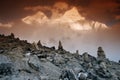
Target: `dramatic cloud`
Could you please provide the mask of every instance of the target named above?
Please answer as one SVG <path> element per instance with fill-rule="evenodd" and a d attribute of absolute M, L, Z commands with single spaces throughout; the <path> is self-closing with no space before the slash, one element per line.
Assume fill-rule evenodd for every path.
<path fill-rule="evenodd" d="M 18 20 L 25 16 L 30 15 L 34 13 L 39 10 L 43 11 L 48 17 L 56 17 L 55 14 L 58 13 L 62 13 L 58 16 L 62 16 L 60 15 L 63 14 L 66 9 L 70 9 L 72 5 L 73 6 L 74 6 L 78 8 L 79 12 L 87 18 L 87 19 L 101 22 L 111 26 L 112 25 L 119 21 L 117 19 L 116 21 L 116 16 L 120 15 L 120 1 L 118 0 L 49 0 L 51 1 L 47 0 L 19 0 L 21 1 L 16 0 L 12 0 L 10 1 L 6 0 L 2 0 L 1 2 L 0 0 L 0 5 L 1 5 L 0 9 L 1 15 L 0 13 L 0 17 L 3 23 L 5 21 L 10 22 L 14 20 Z M 54 16 L 52 16 L 52 14 L 54 11 Z"/>
<path fill-rule="evenodd" d="M 46 15 L 47 13 L 47 16 L 55 18 L 59 16 L 60 17 L 66 10 L 71 9 L 71 7 L 75 6 L 77 7 L 79 12 L 82 16 L 86 17 L 86 19 L 92 20 L 104 23 L 111 26 L 112 25 L 116 23 L 117 22 L 119 21 L 116 19 L 116 15 L 117 17 L 120 11 L 119 6 L 120 8 L 120 3 L 118 2 L 116 1 L 118 0 L 73 0 L 75 1 L 69 0 L 64 0 L 66 1 L 58 2 L 53 2 L 56 4 L 49 5 L 45 6 L 47 5 L 41 6 L 42 5 L 32 6 L 28 6 L 24 8 L 27 10 L 31 10 L 36 11 L 40 10 L 44 12 Z"/>
<path fill-rule="evenodd" d="M 120 15 L 116 16 L 116 19 L 119 20 L 120 20 Z"/>
<path fill-rule="evenodd" d="M 6 24 L 0 23 L 0 27 L 9 28 L 13 27 L 13 23 L 4 23 Z"/>
<path fill-rule="evenodd" d="M 39 11 L 39 13 L 38 11 L 35 15 L 31 16 L 28 16 L 22 19 L 22 21 L 28 24 L 34 24 L 37 23 L 35 24 L 39 23 L 39 24 L 48 22 L 48 18 L 47 17 L 44 13 Z"/>
<path fill-rule="evenodd" d="M 116 10 L 119 6 L 120 8 L 120 4 L 115 2 L 115 0 L 93 0 L 93 1 L 89 3 L 89 5 L 84 7 L 83 10 L 83 11 L 86 15 L 85 16 L 89 19 L 95 20 L 96 22 L 96 20 L 102 22 L 107 23 L 105 24 L 110 24 L 110 21 L 112 23 L 115 19 L 115 14 L 117 13 Z"/>
<path fill-rule="evenodd" d="M 45 12 L 39 11 L 35 14 L 31 16 L 28 16 L 22 19 L 22 21 L 26 23 L 27 24 L 35 24 L 33 25 L 37 24 L 40 25 L 47 24 L 52 26 L 53 25 L 59 25 L 59 24 L 63 25 L 63 29 L 64 28 L 64 24 L 74 30 L 92 30 L 93 28 L 96 29 L 102 28 L 106 28 L 108 27 L 104 24 L 96 21 L 88 21 L 84 18 L 86 17 L 81 16 L 81 14 L 79 13 L 77 8 L 76 7 L 72 7 L 70 10 L 66 10 L 66 12 L 60 16 L 57 16 L 61 13 L 58 13 L 54 14 L 54 11 L 52 15 L 53 17 L 55 14 L 56 17 L 49 18 L 43 13 Z M 64 5 L 66 5 L 65 3 Z"/>
<path fill-rule="evenodd" d="M 69 5 L 67 3 L 63 2 L 56 2 L 54 5 L 50 6 L 37 6 L 33 7 L 29 6 L 24 8 L 26 10 L 39 11 L 41 11 L 45 13 L 48 17 L 55 18 L 60 17 L 65 11 L 69 9 Z"/>

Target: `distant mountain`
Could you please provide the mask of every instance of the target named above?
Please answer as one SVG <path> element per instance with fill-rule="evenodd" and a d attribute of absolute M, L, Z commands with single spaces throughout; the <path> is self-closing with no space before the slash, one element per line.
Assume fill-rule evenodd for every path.
<path fill-rule="evenodd" d="M 22 21 L 28 24 L 33 24 L 37 23 L 40 24 L 48 22 L 49 21 L 48 17 L 42 12 L 40 11 L 35 14 L 31 16 L 28 16 L 22 19 Z"/>
<path fill-rule="evenodd" d="M 104 24 L 96 21 L 89 21 L 85 19 L 86 18 L 82 16 L 78 11 L 76 7 L 73 7 L 73 8 L 65 12 L 63 16 L 57 19 L 53 20 L 54 23 L 67 24 L 72 28 L 70 29 L 79 30 L 91 30 L 96 29 L 94 30 L 103 29 L 107 29 L 108 28 L 107 25 Z"/>
<path fill-rule="evenodd" d="M 65 26 L 70 26 L 71 29 L 76 30 L 93 30 L 106 29 L 108 28 L 107 25 L 104 24 L 96 21 L 90 21 L 86 19 L 84 19 L 86 18 L 82 16 L 78 11 L 76 7 L 75 7 L 71 8 L 72 9 L 66 11 L 62 16 L 60 16 L 57 18 L 48 19 L 48 18 L 44 13 L 40 11 L 35 14 L 31 16 L 28 16 L 22 19 L 22 21 L 28 24 L 35 24 L 35 23 L 39 25 L 42 24 L 57 25 L 58 25 L 59 28 L 59 24 L 64 27 Z"/>

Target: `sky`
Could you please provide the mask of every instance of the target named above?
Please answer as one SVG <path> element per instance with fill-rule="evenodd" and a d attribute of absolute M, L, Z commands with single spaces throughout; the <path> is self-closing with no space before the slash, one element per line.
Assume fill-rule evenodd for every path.
<path fill-rule="evenodd" d="M 16 37 L 20 37 L 21 39 L 25 39 L 31 42 L 40 40 L 44 44 L 42 45 L 53 46 L 55 45 L 57 49 L 58 41 L 61 40 L 64 46 L 64 48 L 73 52 L 78 49 L 81 55 L 83 52 L 87 52 L 94 56 L 96 56 L 97 46 L 102 46 L 106 53 L 108 58 L 112 60 L 119 60 L 120 58 L 120 40 L 119 36 L 120 32 L 120 0 L 1 0 L 0 3 L 0 32 L 1 34 L 5 34 L 7 35 L 11 33 L 11 32 L 15 34 Z"/>

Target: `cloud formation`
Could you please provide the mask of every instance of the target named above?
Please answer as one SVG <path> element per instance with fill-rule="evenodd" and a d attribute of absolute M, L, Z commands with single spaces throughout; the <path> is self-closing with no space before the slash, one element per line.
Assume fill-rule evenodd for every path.
<path fill-rule="evenodd" d="M 64 0 L 66 1 L 59 2 L 55 2 L 55 4 L 51 5 L 43 6 L 37 5 L 39 6 L 27 6 L 26 9 L 28 10 L 32 9 L 30 10 L 36 11 L 41 10 L 45 12 L 45 14 L 49 13 L 53 13 L 49 16 L 55 17 L 58 16 L 60 16 L 67 10 L 74 6 L 78 8 L 79 13 L 83 16 L 87 18 L 86 19 L 92 20 L 104 23 L 108 25 L 114 24 L 115 22 L 119 22 L 116 19 L 116 15 L 117 17 L 120 13 L 119 13 L 120 11 L 119 6 L 120 8 L 120 3 L 118 2 L 116 1 L 118 0 L 77 0 L 71 1 L 73 0 L 69 1 L 71 0 Z M 59 12 L 59 15 L 58 14 Z M 53 15 L 54 13 L 54 16 Z"/>
<path fill-rule="evenodd" d="M 115 15 L 118 15 L 115 13 L 119 13 L 115 10 L 119 7 L 120 7 L 120 4 L 118 3 L 114 0 L 91 0 L 93 1 L 89 3 L 89 5 L 84 7 L 83 10 L 83 11 L 86 15 L 85 14 L 86 18 L 91 19 L 97 21 L 103 22 L 107 24 L 108 23 L 109 25 L 111 21 L 111 24 L 115 19 Z"/>
<path fill-rule="evenodd" d="M 10 23 L 4 23 L 6 24 L 0 23 L 0 27 L 9 28 L 13 27 L 13 23 L 12 22 Z"/>
<path fill-rule="evenodd" d="M 36 14 L 29 16 L 28 16 L 22 19 L 23 22 L 27 24 L 32 24 L 36 25 L 36 24 L 40 25 L 43 24 L 41 25 L 45 24 L 43 25 L 47 24 L 52 26 L 53 25 L 61 25 L 59 24 L 63 25 L 63 29 L 64 27 L 64 25 L 69 26 L 71 29 L 76 30 L 90 30 L 97 29 L 95 30 L 99 29 L 103 29 L 108 28 L 107 25 L 104 24 L 96 21 L 89 21 L 79 13 L 77 8 L 73 6 L 71 9 L 65 11 L 63 14 L 59 13 L 60 10 L 66 9 L 69 7 L 65 7 L 68 5 L 64 3 L 56 3 L 55 6 L 56 4 L 57 6 L 53 8 L 52 11 L 52 17 L 50 18 L 48 18 L 46 14 L 44 12 L 40 11 L 39 10 Z M 58 8 L 61 7 L 57 5 L 58 4 L 62 4 L 61 5 L 63 4 L 64 6 L 64 8 Z M 58 15 L 62 14 L 61 15 L 61 16 Z M 56 9 L 56 13 L 55 11 Z"/>
<path fill-rule="evenodd" d="M 52 15 L 52 12 L 50 11 L 54 11 L 56 15 L 56 13 L 59 13 L 57 12 L 64 13 L 64 10 L 69 9 L 72 7 L 70 6 L 74 6 L 78 8 L 78 10 L 81 14 L 82 15 L 87 18 L 87 19 L 101 22 L 111 26 L 112 25 L 113 25 L 120 20 L 116 20 L 116 16 L 119 16 L 120 14 L 120 1 L 118 0 L 43 0 L 45 1 L 41 0 L 19 0 L 21 1 L 16 0 L 12 0 L 10 1 L 6 0 L 2 0 L 0 3 L 1 7 L 0 8 L 0 13 L 1 11 L 0 18 L 2 19 L 2 23 L 3 22 L 7 20 L 9 22 L 20 19 L 25 16 L 30 15 L 34 13 L 38 10 L 42 10 L 48 17 L 51 17 Z M 57 7 L 57 9 L 53 8 L 56 7 Z M 57 17 L 55 16 L 53 16 L 53 17 Z M 62 1 L 62 5 L 61 3 Z M 60 14 L 59 16 L 61 16 Z"/>

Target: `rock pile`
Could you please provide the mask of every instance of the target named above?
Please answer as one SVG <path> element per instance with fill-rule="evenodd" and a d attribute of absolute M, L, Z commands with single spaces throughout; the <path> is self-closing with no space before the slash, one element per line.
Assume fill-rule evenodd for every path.
<path fill-rule="evenodd" d="M 58 49 L 55 49 L 55 47 L 47 47 L 42 45 L 40 41 L 37 42 L 39 43 L 32 43 L 34 44 L 29 43 L 25 40 L 20 40 L 19 38 L 15 38 L 14 34 L 12 32 L 11 35 L 6 36 L 4 35 L 0 35 L 0 80 L 120 80 L 120 63 L 118 62 L 111 61 L 107 59 L 105 53 L 102 48 L 103 47 L 98 47 L 97 55 L 99 55 L 96 57 L 92 56 L 86 52 L 81 55 L 80 55 L 78 49 L 75 54 L 73 54 L 69 52 L 64 49 L 63 48 L 61 41 L 59 41 Z"/>

